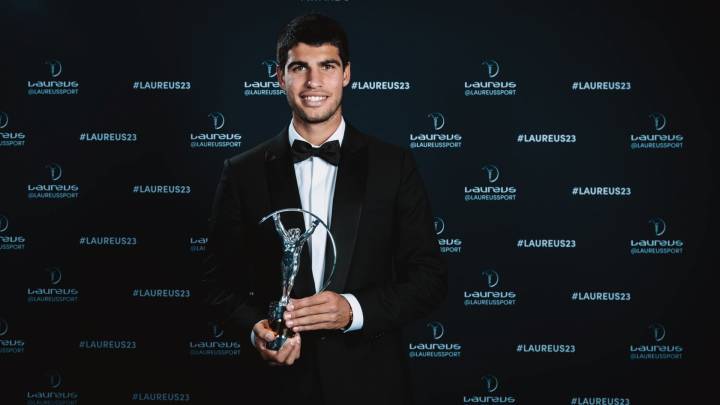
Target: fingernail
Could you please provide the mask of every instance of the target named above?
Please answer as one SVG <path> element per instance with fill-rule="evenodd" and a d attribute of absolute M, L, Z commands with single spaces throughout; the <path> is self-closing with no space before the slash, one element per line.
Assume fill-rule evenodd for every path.
<path fill-rule="evenodd" d="M 286 320 L 288 320 L 292 317 L 291 313 L 287 312 L 286 312 L 284 316 Z"/>
<path fill-rule="evenodd" d="M 286 324 L 289 328 L 290 327 L 293 325 L 293 321 L 287 321 Z"/>
<path fill-rule="evenodd" d="M 273 335 L 271 333 L 267 333 L 269 334 L 266 334 L 266 340 L 268 340 L 268 341 L 273 339 Z"/>
<path fill-rule="evenodd" d="M 286 308 L 289 310 L 292 310 L 290 311 L 294 310 L 294 306 L 293 304 L 289 304 Z"/>

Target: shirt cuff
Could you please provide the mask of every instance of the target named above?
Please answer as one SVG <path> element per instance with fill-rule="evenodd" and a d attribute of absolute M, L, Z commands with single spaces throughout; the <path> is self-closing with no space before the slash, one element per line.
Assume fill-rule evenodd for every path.
<path fill-rule="evenodd" d="M 352 294 L 340 294 L 348 301 L 351 307 L 353 314 L 353 319 L 351 324 L 344 332 L 348 332 L 358 330 L 362 328 L 364 320 L 363 315 L 362 309 L 359 302 L 356 297 Z"/>
<path fill-rule="evenodd" d="M 252 347 L 256 347 L 255 344 L 255 337 L 254 330 L 251 330 L 250 338 L 251 344 L 254 346 Z"/>

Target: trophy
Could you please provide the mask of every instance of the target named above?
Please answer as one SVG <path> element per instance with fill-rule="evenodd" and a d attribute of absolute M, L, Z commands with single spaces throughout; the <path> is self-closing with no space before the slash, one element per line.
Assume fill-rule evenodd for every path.
<path fill-rule="evenodd" d="M 318 217 L 309 211 L 296 208 L 286 208 L 271 213 L 261 219 L 259 225 L 272 218 L 275 229 L 281 239 L 282 245 L 281 275 L 282 283 L 282 292 L 280 300 L 271 302 L 268 315 L 270 327 L 276 334 L 277 338 L 266 346 L 271 350 L 279 350 L 287 339 L 293 336 L 294 332 L 286 326 L 283 318 L 295 280 L 300 267 L 300 257 L 303 247 L 318 225 L 322 225 L 326 230 L 332 244 L 333 259 L 330 274 L 325 278 L 325 282 L 319 292 L 323 291 L 329 284 L 336 265 L 336 244 L 328 226 Z M 299 228 L 286 229 L 281 220 L 280 213 L 295 212 L 311 215 L 310 227 L 302 234 Z"/>

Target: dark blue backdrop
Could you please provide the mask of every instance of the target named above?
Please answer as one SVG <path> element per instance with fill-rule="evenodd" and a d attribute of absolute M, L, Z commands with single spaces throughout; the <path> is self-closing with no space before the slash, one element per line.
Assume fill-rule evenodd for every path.
<path fill-rule="evenodd" d="M 710 366 L 711 274 L 717 247 L 712 238 L 713 189 L 711 119 L 715 114 L 715 45 L 710 46 L 710 11 L 682 3 L 606 4 L 483 1 L 469 2 L 370 1 L 186 2 L 181 1 L 63 2 L 14 0 L 1 2 L 0 84 L 0 404 L 33 403 L 40 398 L 97 404 L 166 399 L 204 404 L 242 403 L 243 392 L 251 389 L 236 352 L 250 350 L 246 336 L 227 335 L 204 315 L 198 288 L 210 205 L 223 160 L 276 134 L 290 119 L 286 98 L 274 90 L 272 69 L 277 31 L 291 18 L 307 10 L 320 10 L 338 19 L 349 32 L 354 88 L 345 89 L 344 118 L 363 131 L 413 149 L 433 202 L 438 237 L 451 271 L 449 298 L 439 311 L 406 329 L 409 359 L 418 403 L 639 404 L 713 402 L 702 366 Z"/>

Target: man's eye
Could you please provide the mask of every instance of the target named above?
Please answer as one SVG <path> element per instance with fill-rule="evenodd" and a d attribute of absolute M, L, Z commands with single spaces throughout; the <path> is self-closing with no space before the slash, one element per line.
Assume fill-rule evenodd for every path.
<path fill-rule="evenodd" d="M 323 68 L 327 70 L 334 69 L 335 67 L 335 65 L 329 64 L 325 65 L 323 65 Z"/>
<path fill-rule="evenodd" d="M 304 66 L 296 66 L 292 69 L 295 73 L 296 72 L 302 69 L 306 69 L 305 68 Z"/>

